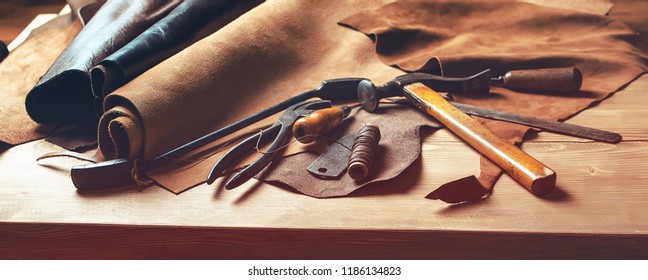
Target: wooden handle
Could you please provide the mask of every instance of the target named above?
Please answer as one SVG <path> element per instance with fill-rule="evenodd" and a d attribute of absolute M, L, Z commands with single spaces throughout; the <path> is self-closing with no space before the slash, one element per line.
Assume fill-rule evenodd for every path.
<path fill-rule="evenodd" d="M 555 172 L 508 141 L 497 135 L 477 121 L 459 110 L 430 88 L 420 83 L 416 83 L 404 87 L 404 95 L 422 110 L 434 117 L 482 154 L 495 163 L 514 179 L 535 194 L 542 194 L 550 192 L 555 187 L 556 177 Z"/>
<path fill-rule="evenodd" d="M 579 92 L 582 82 L 582 74 L 577 68 L 571 67 L 566 68 L 541 69 L 529 70 L 517 70 L 508 72 L 503 78 L 503 83 L 504 87 L 511 89 L 523 91 L 549 92 L 570 94 Z"/>
<path fill-rule="evenodd" d="M 309 115 L 296 121 L 293 126 L 293 135 L 300 143 L 310 143 L 316 139 L 315 135 L 325 135 L 338 126 L 342 121 L 346 115 L 343 109 L 339 107 L 333 107 L 315 111 Z"/>

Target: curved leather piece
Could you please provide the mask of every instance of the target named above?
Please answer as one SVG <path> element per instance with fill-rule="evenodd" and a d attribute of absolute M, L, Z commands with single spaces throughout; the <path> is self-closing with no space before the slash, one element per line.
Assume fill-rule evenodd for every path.
<path fill-rule="evenodd" d="M 94 95 L 99 98 L 103 97 L 147 70 L 195 42 L 214 32 L 261 2 L 257 0 L 240 1 L 234 0 L 185 0 L 167 15 L 126 45 L 100 62 L 98 66 L 91 70 L 91 77 Z"/>
<path fill-rule="evenodd" d="M 308 172 L 306 167 L 316 160 L 320 152 L 316 149 L 327 139 L 321 139 L 314 145 L 303 145 L 295 143 L 294 147 L 289 148 L 286 154 L 290 153 L 292 148 L 305 150 L 305 152 L 283 158 L 268 168 L 272 171 L 258 173 L 256 178 L 265 182 L 285 184 L 306 195 L 318 198 L 338 197 L 348 195 L 367 185 L 392 179 L 399 175 L 416 160 L 421 156 L 421 129 L 438 129 L 443 126 L 431 117 L 422 113 L 414 107 L 395 103 L 383 102 L 375 113 L 369 113 L 359 108 L 354 109 L 347 119 L 327 137 L 338 140 L 347 134 L 356 133 L 366 124 L 371 123 L 379 127 L 381 135 L 378 148 L 374 152 L 376 153 L 375 160 L 371 162 L 371 171 L 365 180 L 357 181 L 348 176 L 347 170 L 336 179 L 320 179 Z M 387 122 L 385 116 L 389 116 Z"/>
<path fill-rule="evenodd" d="M 45 124 L 67 121 L 89 120 L 95 118 L 92 94 L 88 74 L 89 69 L 106 57 L 125 45 L 180 4 L 180 0 L 167 1 L 163 0 L 147 0 L 134 3 L 127 0 L 111 0 L 102 6 L 88 23 L 63 52 L 27 96 L 26 101 L 27 112 L 34 121 Z"/>
<path fill-rule="evenodd" d="M 11 53 L 0 65 L 0 85 L 2 85 L 0 103 L 0 141 L 8 144 L 15 145 L 42 138 L 47 136 L 56 128 L 52 125 L 41 125 L 33 121 L 29 116 L 25 108 L 25 98 L 30 89 L 37 83 L 39 79 L 47 70 L 66 47 L 81 30 L 81 25 L 73 15 L 67 14 L 57 17 L 32 31 L 26 40 L 15 48 Z"/>

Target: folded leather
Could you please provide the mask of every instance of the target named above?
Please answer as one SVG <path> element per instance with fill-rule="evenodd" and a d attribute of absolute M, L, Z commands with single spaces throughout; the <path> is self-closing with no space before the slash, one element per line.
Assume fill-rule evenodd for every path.
<path fill-rule="evenodd" d="M 0 141 L 13 145 L 19 144 L 45 137 L 51 133 L 55 126 L 51 125 L 42 125 L 35 122 L 29 117 L 25 107 L 25 99 L 27 94 L 57 58 L 80 31 L 82 27 L 76 12 L 88 5 L 92 5 L 94 1 L 74 0 L 69 2 L 72 12 L 58 17 L 33 30 L 24 42 L 13 50 L 0 65 L 0 83 L 2 87 L 2 98 L 0 98 Z M 92 14 L 86 14 L 89 18 Z"/>
<path fill-rule="evenodd" d="M 613 93 L 648 69 L 644 44 L 634 31 L 621 22 L 604 16 L 570 10 L 548 8 L 530 4 L 511 2 L 479 3 L 469 2 L 399 1 L 376 9 L 369 9 L 345 19 L 343 23 L 375 38 L 377 56 L 386 64 L 410 71 L 423 71 L 450 76 L 468 76 L 490 67 L 498 76 L 510 70 L 575 66 L 582 71 L 584 79 L 580 93 L 572 96 L 527 94 L 502 88 L 493 88 L 489 97 L 454 95 L 458 102 L 555 120 L 564 120 Z M 520 143 L 528 127 L 493 121 L 482 120 L 489 128 L 512 142 Z M 490 161 L 482 159 L 480 180 L 486 189 L 491 189 L 501 174 L 501 170 Z M 432 198 L 446 193 L 454 201 L 462 194 L 449 194 L 455 184 L 444 185 Z M 473 196 L 464 198 L 469 201 Z"/>
<path fill-rule="evenodd" d="M 93 93 L 97 98 L 101 98 L 170 56 L 219 29 L 254 6 L 258 5 L 259 0 L 251 1 L 221 0 L 217 1 L 211 0 L 184 0 L 167 15 L 151 26 L 130 42 L 104 59 L 91 70 L 91 76 Z"/>
<path fill-rule="evenodd" d="M 207 133 L 231 123 L 302 92 L 319 87 L 323 80 L 346 77 L 366 77 L 383 83 L 403 72 L 381 64 L 372 53 L 372 43 L 361 34 L 337 25 L 337 21 L 364 7 L 377 7 L 385 2 L 343 1 L 294 1 L 282 0 L 265 2 L 218 31 L 187 48 L 144 73 L 106 97 L 105 108 L 107 112 L 123 107 L 132 108 L 135 118 L 141 120 L 141 127 L 121 126 L 125 129 L 142 130 L 144 139 L 142 151 L 119 156 L 134 158 L 150 159 Z M 207 157 L 197 161 L 185 161 L 179 160 L 173 163 L 179 168 L 166 168 L 163 172 L 151 171 L 147 174 L 169 189 L 178 192 L 205 181 L 208 171 L 219 157 Z M 102 151 L 118 150 L 125 151 L 130 143 L 113 140 L 106 141 L 100 136 L 99 146 Z M 106 113 L 102 122 L 115 120 Z M 108 135 L 108 130 L 99 130 L 100 135 Z"/>
<path fill-rule="evenodd" d="M 122 47 L 165 15 L 178 5 L 181 1 L 148 0 L 135 3 L 131 1 L 115 0 L 108 2 L 102 6 L 54 63 L 27 96 L 26 101 L 27 112 L 37 122 L 45 124 L 69 121 L 90 120 L 95 117 L 94 102 L 92 96 L 88 71 L 101 60 Z"/>
<path fill-rule="evenodd" d="M 624 0 L 615 0 L 614 6 L 612 8 L 609 12 L 609 17 L 620 20 L 637 32 L 637 34 L 644 42 L 648 42 L 648 22 L 645 17 L 648 13 L 648 2 L 644 1 Z"/>

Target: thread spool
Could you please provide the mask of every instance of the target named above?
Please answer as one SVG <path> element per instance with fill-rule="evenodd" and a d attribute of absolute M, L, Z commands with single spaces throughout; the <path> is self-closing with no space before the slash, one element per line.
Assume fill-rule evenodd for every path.
<path fill-rule="evenodd" d="M 379 128 L 377 126 L 370 124 L 365 124 L 360 130 L 357 137 L 355 138 L 349 161 L 348 173 L 351 178 L 357 181 L 363 180 L 369 175 L 372 170 L 372 163 L 375 159 L 378 148 L 378 144 L 381 136 Z"/>

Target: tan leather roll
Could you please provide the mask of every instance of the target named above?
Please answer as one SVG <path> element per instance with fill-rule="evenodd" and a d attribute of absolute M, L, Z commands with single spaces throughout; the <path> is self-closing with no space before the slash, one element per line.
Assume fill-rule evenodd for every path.
<path fill-rule="evenodd" d="M 373 53 L 371 42 L 364 35 L 338 25 L 338 21 L 363 8 L 377 7 L 385 2 L 367 3 L 363 1 L 295 1 L 282 0 L 264 2 L 225 27 L 158 65 L 108 96 L 104 104 L 106 111 L 115 110 L 124 105 L 130 107 L 141 122 L 144 140 L 141 154 L 143 159 L 150 159 L 200 136 L 304 91 L 317 88 L 323 80 L 344 77 L 365 77 L 384 82 L 403 73 L 379 62 Z M 110 145 L 131 146 L 128 141 L 103 141 L 108 131 L 99 130 L 101 151 L 113 149 Z M 190 175 L 197 178 L 184 180 L 182 184 L 191 185 L 204 180 L 210 167 L 207 163 L 205 171 L 195 171 Z M 107 113 L 102 118 L 113 118 Z"/>

